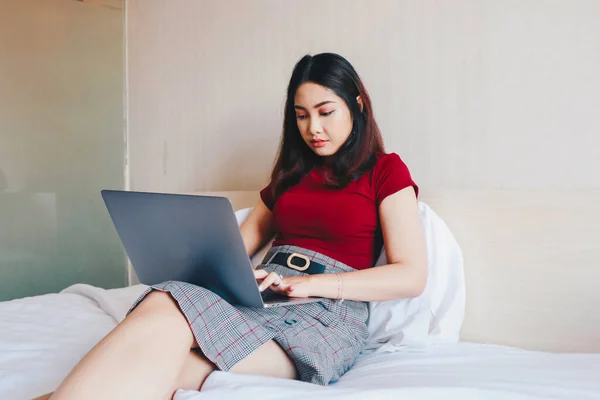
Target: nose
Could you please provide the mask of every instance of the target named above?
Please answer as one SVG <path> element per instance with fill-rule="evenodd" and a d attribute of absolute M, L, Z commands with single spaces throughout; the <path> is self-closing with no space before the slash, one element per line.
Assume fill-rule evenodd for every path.
<path fill-rule="evenodd" d="M 311 118 L 310 120 L 309 131 L 312 136 L 313 134 L 313 136 L 317 134 L 322 133 L 322 127 L 320 123 L 320 118 Z"/>

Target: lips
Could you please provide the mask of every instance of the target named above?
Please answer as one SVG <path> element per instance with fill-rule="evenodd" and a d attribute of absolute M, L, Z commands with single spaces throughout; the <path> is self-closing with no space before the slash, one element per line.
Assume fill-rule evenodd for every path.
<path fill-rule="evenodd" d="M 314 141 L 315 140 L 311 141 L 311 146 L 314 148 L 321 148 L 325 146 L 327 142 L 326 140 L 320 140 Z"/>

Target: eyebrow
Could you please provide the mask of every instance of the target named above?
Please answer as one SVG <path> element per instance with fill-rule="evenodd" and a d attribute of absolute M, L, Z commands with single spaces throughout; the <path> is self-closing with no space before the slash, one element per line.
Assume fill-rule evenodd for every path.
<path fill-rule="evenodd" d="M 330 103 L 336 103 L 333 101 L 323 101 L 313 106 L 313 108 L 317 108 L 322 106 L 323 105 Z M 296 109 L 307 110 L 303 107 L 298 105 L 294 105 L 294 108 Z"/>

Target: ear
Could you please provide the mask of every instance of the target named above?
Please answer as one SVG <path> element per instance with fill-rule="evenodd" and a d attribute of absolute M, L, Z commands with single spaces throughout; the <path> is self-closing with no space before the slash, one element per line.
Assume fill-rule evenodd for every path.
<path fill-rule="evenodd" d="M 360 95 L 356 97 L 356 100 L 357 102 L 360 106 L 361 112 L 363 112 L 364 106 L 361 96 Z"/>

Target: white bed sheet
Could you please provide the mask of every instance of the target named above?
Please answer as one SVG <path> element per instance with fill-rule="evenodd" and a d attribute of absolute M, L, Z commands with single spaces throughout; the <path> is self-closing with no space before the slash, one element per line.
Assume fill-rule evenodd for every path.
<path fill-rule="evenodd" d="M 363 356 L 352 369 L 335 384 L 323 388 L 304 383 L 253 377 L 216 372 L 209 377 L 201 393 L 190 391 L 179 391 L 177 400 L 195 400 L 240 398 L 244 396 L 265 400 L 282 398 L 282 390 L 287 400 L 313 398 L 375 399 L 543 399 L 600 399 L 600 355 L 584 354 L 556 354 L 527 351 L 506 347 L 463 342 L 402 350 L 394 353 L 375 353 Z"/>
<path fill-rule="evenodd" d="M 73 293 L 62 293 L 32 297 L 0 303 L 0 399 L 29 399 L 54 390 L 83 355 L 117 325 L 115 319 L 108 314 L 92 299 Z"/>
<path fill-rule="evenodd" d="M 445 399 L 600 399 L 600 354 L 553 354 L 527 351 L 505 347 L 467 343 L 407 349 L 393 353 L 374 353 L 362 356 L 356 365 L 338 383 L 324 387 L 293 381 L 216 372 L 209 377 L 202 392 L 179 390 L 174 400 L 234 399 L 248 398 L 300 400 L 325 398 L 332 399 Z M 143 289 L 141 286 L 107 291 L 87 285 L 76 285 L 60 293 L 0 303 L 0 398 L 12 400 L 28 399 L 53 390 L 86 352 L 112 329 L 123 316 L 127 308 Z"/>

